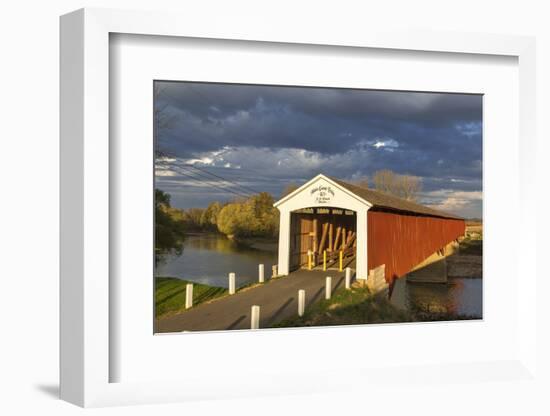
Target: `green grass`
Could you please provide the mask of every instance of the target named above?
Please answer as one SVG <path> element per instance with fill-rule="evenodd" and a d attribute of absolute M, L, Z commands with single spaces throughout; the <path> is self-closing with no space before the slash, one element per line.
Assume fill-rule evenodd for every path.
<path fill-rule="evenodd" d="M 407 313 L 395 307 L 382 295 L 375 296 L 365 287 L 353 287 L 348 290 L 344 289 L 340 289 L 335 292 L 330 300 L 322 300 L 309 308 L 307 308 L 303 317 L 296 316 L 282 321 L 275 325 L 275 327 L 293 327 L 316 326 L 347 325 L 373 323 L 407 322 L 412 320 Z"/>
<path fill-rule="evenodd" d="M 171 277 L 157 277 L 155 280 L 155 308 L 156 318 L 162 318 L 180 312 L 185 311 L 185 306 L 186 284 L 193 283 L 193 306 L 219 298 L 223 297 L 229 294 L 228 289 L 220 287 L 211 286 L 197 283 Z M 248 289 L 261 284 L 255 282 L 251 282 L 236 289 L 236 293 Z M 263 284 L 267 284 L 273 279 L 269 279 Z"/>
<path fill-rule="evenodd" d="M 476 319 L 480 317 L 445 313 L 428 313 L 424 311 L 415 311 L 409 312 L 398 308 L 392 305 L 385 294 L 373 295 L 368 288 L 356 286 L 348 290 L 342 288 L 335 292 L 330 300 L 323 300 L 308 308 L 303 317 L 294 316 L 278 323 L 273 326 L 282 328 L 320 326 L 349 325 L 376 323 L 427 322 L 432 321 L 447 321 Z"/>
<path fill-rule="evenodd" d="M 185 305 L 186 283 L 193 283 L 193 306 L 206 302 L 224 295 L 229 292 L 225 288 L 209 286 L 175 278 L 167 277 L 157 277 L 155 280 L 155 313 L 157 318 L 185 310 Z"/>

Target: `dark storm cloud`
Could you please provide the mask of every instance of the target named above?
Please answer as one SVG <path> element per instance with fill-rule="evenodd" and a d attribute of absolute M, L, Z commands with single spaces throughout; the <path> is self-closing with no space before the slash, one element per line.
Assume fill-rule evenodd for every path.
<path fill-rule="evenodd" d="M 457 125 L 481 121 L 481 97 L 474 95 L 442 94 L 313 88 L 187 83 L 159 83 L 158 106 L 163 108 L 172 120 L 172 128 L 164 130 L 160 135 L 161 143 L 177 154 L 187 154 L 197 151 L 214 150 L 223 145 L 248 145 L 274 147 L 297 147 L 324 152 L 346 151 L 362 138 L 381 136 L 398 136 L 407 143 L 413 143 L 417 147 L 429 147 L 434 140 L 425 130 L 455 129 Z"/>
<path fill-rule="evenodd" d="M 257 177 L 259 171 L 272 180 L 267 184 L 258 179 L 251 182 L 261 189 L 270 188 L 275 195 L 288 181 L 302 182 L 320 172 L 349 179 L 367 176 L 380 169 L 391 169 L 399 173 L 422 176 L 426 197 L 443 194 L 439 191 L 468 192 L 475 196 L 481 189 L 481 161 L 482 97 L 478 95 L 423 93 L 317 88 L 166 82 L 157 82 L 156 107 L 160 113 L 158 133 L 159 150 L 185 164 L 194 164 L 220 170 L 224 177 L 229 177 L 238 169 L 246 178 Z M 188 196 L 185 205 L 201 200 Z M 188 181 L 184 175 L 179 181 Z"/>

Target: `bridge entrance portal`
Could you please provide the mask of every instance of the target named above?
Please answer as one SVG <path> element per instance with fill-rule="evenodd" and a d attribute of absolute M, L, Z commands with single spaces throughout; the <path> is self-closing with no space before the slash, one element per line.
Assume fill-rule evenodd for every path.
<path fill-rule="evenodd" d="M 330 207 L 313 207 L 301 209 L 291 212 L 290 225 L 290 252 L 289 265 L 290 271 L 301 269 L 319 270 L 324 268 L 329 269 L 339 269 L 341 265 L 345 268 L 355 260 L 356 252 L 356 246 L 357 216 L 355 211 Z"/>

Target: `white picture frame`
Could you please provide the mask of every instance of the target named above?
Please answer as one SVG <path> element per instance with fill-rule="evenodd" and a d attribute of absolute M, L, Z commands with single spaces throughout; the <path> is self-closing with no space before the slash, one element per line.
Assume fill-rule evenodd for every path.
<path fill-rule="evenodd" d="M 536 377 L 536 321 L 528 318 L 536 315 L 535 289 L 537 276 L 535 265 L 536 218 L 526 210 L 535 202 L 535 189 L 531 179 L 535 168 L 535 62 L 534 38 L 502 35 L 364 30 L 360 32 L 333 32 L 322 27 L 305 33 L 297 28 L 257 22 L 239 26 L 238 30 L 229 22 L 220 19 L 207 26 L 185 15 L 98 9 L 82 9 L 61 18 L 61 362 L 61 398 L 81 406 L 98 406 L 192 400 L 197 399 L 336 391 L 354 384 L 370 384 L 390 377 L 400 377 L 411 385 L 419 380 L 433 380 L 436 374 L 445 371 L 454 378 L 474 383 L 486 379 L 524 380 Z M 296 369 L 301 376 L 288 381 L 288 373 L 265 373 L 263 379 L 246 379 L 246 374 L 237 379 L 226 374 L 218 375 L 214 380 L 206 374 L 193 374 L 185 381 L 111 382 L 110 367 L 118 358 L 110 348 L 110 310 L 112 299 L 109 277 L 113 261 L 110 257 L 110 172 L 113 168 L 109 150 L 109 36 L 114 33 L 310 45 L 330 45 L 334 47 L 375 48 L 459 54 L 502 55 L 518 58 L 519 72 L 519 198 L 517 206 L 511 208 L 522 230 L 521 243 L 517 245 L 517 258 L 522 267 L 522 285 L 517 288 L 517 347 L 514 355 L 494 362 L 474 360 L 462 363 L 442 362 L 437 366 L 420 362 L 415 368 L 369 368 L 367 375 L 365 369 L 345 366 L 331 370 L 329 381 L 319 382 L 317 375 Z M 305 338 L 319 336 L 312 332 L 301 331 Z"/>

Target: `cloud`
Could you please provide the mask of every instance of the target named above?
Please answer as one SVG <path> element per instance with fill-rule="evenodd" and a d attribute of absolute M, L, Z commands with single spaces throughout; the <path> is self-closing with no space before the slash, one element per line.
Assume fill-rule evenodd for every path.
<path fill-rule="evenodd" d="M 441 189 L 439 190 L 430 192 L 422 195 L 421 201 L 426 205 L 436 209 L 458 214 L 467 217 L 481 217 L 482 199 L 482 191 L 458 191 L 450 189 Z"/>
<path fill-rule="evenodd" d="M 335 89 L 179 82 L 155 83 L 158 90 L 156 105 L 162 112 L 162 120 L 170 120 L 161 125 L 158 134 L 159 149 L 179 164 L 202 166 L 225 177 L 277 194 L 289 181 L 301 183 L 320 172 L 328 175 L 350 180 L 371 175 L 377 170 L 390 169 L 402 174 L 411 174 L 422 178 L 425 192 L 481 192 L 482 164 L 482 97 L 478 95 Z M 180 191 L 191 179 L 167 168 L 157 172 L 158 183 L 181 195 L 172 199 L 188 206 L 206 202 L 207 192 L 193 195 Z M 460 198 L 445 203 L 459 210 L 471 209 L 460 205 Z M 164 180 L 177 178 L 179 185 Z"/>

